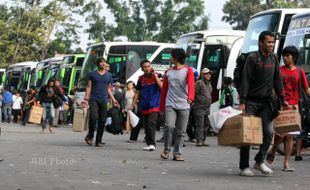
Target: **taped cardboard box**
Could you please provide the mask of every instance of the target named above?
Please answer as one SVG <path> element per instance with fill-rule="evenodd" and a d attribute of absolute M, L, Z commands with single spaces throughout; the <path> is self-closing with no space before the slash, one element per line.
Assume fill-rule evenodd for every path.
<path fill-rule="evenodd" d="M 39 124 L 41 123 L 42 116 L 43 114 L 43 109 L 42 107 L 34 106 L 31 108 L 30 115 L 28 121 L 32 123 Z"/>
<path fill-rule="evenodd" d="M 218 144 L 224 146 L 231 146 L 252 145 L 258 145 L 262 144 L 263 139 L 262 128 L 262 123 L 261 118 L 252 116 L 246 116 L 238 115 L 231 118 L 227 119 L 223 126 L 218 135 Z"/>
<path fill-rule="evenodd" d="M 301 118 L 298 110 L 282 110 L 284 111 L 280 111 L 280 115 L 273 121 L 273 125 L 276 133 L 285 133 L 299 131 L 301 130 Z"/>
<path fill-rule="evenodd" d="M 76 132 L 83 132 L 83 131 L 88 129 L 88 112 L 87 108 L 82 108 L 84 109 L 75 109 L 74 116 L 73 126 L 72 130 Z"/>

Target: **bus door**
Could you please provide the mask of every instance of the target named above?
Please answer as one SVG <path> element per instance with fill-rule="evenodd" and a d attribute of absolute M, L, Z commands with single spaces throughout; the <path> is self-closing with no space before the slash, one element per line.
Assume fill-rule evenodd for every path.
<path fill-rule="evenodd" d="M 226 68 L 229 54 L 229 50 L 227 46 L 221 45 L 206 45 L 204 51 L 201 69 L 206 68 L 206 67 L 212 71 L 211 83 L 212 87 L 212 103 L 218 101 L 219 99 L 219 89 L 222 87 L 217 84 L 220 83 L 220 85 L 222 80 L 224 76 L 223 68 L 224 69 Z"/>

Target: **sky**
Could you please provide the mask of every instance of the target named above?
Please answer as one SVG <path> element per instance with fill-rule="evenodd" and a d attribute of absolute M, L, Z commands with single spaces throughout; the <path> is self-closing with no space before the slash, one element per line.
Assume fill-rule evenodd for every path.
<path fill-rule="evenodd" d="M 229 24 L 222 21 L 221 20 L 224 14 L 222 11 L 222 8 L 225 3 L 228 0 L 205 0 L 205 15 L 210 15 L 209 29 L 231 29 L 231 27 Z M 80 47 L 84 50 L 86 49 L 87 45 L 87 43 L 89 43 L 88 39 L 88 35 L 83 33 L 81 37 L 81 42 Z"/>

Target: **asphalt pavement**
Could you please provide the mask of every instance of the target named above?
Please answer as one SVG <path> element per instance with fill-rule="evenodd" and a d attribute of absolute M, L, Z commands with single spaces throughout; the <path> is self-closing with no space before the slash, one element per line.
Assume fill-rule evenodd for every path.
<path fill-rule="evenodd" d="M 158 143 L 155 151 L 151 152 L 141 150 L 146 145 L 142 141 L 144 137 L 142 129 L 137 143 L 127 143 L 130 134 L 118 135 L 113 135 L 105 132 L 103 141 L 107 144 L 103 147 L 88 146 L 83 140 L 87 132 L 73 132 L 69 126 L 54 129 L 55 133 L 40 134 L 41 128 L 35 125 L 28 125 L 24 128 L 20 125 L 1 123 L 2 133 L 0 137 L 0 190 L 91 190 L 95 189 L 108 190 L 138 190 L 142 189 L 163 190 L 194 190 L 198 189 L 223 190 L 247 190 L 251 189 L 264 190 L 310 190 L 310 150 L 303 151 L 304 160 L 300 162 L 291 161 L 290 165 L 295 168 L 296 172 L 282 172 L 282 166 L 283 156 L 277 155 L 274 164 L 270 166 L 274 171 L 273 175 L 267 177 L 255 170 L 255 177 L 242 177 L 238 175 L 239 150 L 234 147 L 223 147 L 217 145 L 217 137 L 211 137 L 207 139 L 211 147 L 196 147 L 194 143 L 186 143 L 187 147 L 183 148 L 184 163 L 171 160 L 161 160 L 160 155 L 164 144 Z M 253 159 L 257 150 L 251 150 L 251 167 L 254 163 Z M 162 136 L 162 132 L 156 132 L 157 140 Z"/>

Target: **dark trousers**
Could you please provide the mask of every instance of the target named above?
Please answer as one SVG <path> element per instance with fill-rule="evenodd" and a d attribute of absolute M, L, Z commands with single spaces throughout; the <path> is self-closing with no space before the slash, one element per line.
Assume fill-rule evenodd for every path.
<path fill-rule="evenodd" d="M 192 109 L 191 109 L 189 117 L 189 120 L 186 131 L 187 134 L 190 139 L 195 139 L 196 137 L 196 126 L 194 114 L 194 110 Z"/>
<path fill-rule="evenodd" d="M 154 145 L 155 147 L 155 137 L 156 127 L 157 119 L 159 115 L 159 113 L 157 112 L 153 113 L 151 113 L 147 115 L 142 115 L 143 126 L 145 129 L 145 140 L 147 145 Z"/>
<path fill-rule="evenodd" d="M 268 102 L 266 103 L 256 102 L 252 101 L 248 101 L 246 104 L 246 114 L 249 115 L 254 115 L 262 118 L 263 132 L 263 144 L 260 146 L 259 151 L 255 157 L 255 161 L 259 164 L 263 163 L 266 157 L 267 152 L 271 144 L 274 132 L 273 128 L 272 123 L 268 116 L 269 110 L 269 106 Z M 242 170 L 249 167 L 250 150 L 250 146 L 242 146 L 240 149 L 240 157 L 239 168 Z"/>
<path fill-rule="evenodd" d="M 135 128 L 132 128 L 130 135 L 130 140 L 135 141 L 137 141 L 140 131 L 140 130 L 143 125 L 142 119 L 141 119 L 142 117 L 141 112 L 138 112 L 137 116 L 140 118 L 139 122 Z"/>
<path fill-rule="evenodd" d="M 26 125 L 27 121 L 28 122 L 30 114 L 31 109 L 25 109 L 23 115 L 22 121 L 22 125 Z"/>
<path fill-rule="evenodd" d="M 107 103 L 105 102 L 100 102 L 92 100 L 90 100 L 89 105 L 89 129 L 87 137 L 90 139 L 93 139 L 96 126 L 97 123 L 98 125 L 96 137 L 96 143 L 101 143 L 106 119 L 107 111 Z"/>
<path fill-rule="evenodd" d="M 207 139 L 206 138 L 210 124 L 208 116 L 209 114 L 209 110 L 207 109 L 196 109 L 195 108 L 194 113 L 196 128 L 196 136 L 197 142 L 203 142 Z"/>

